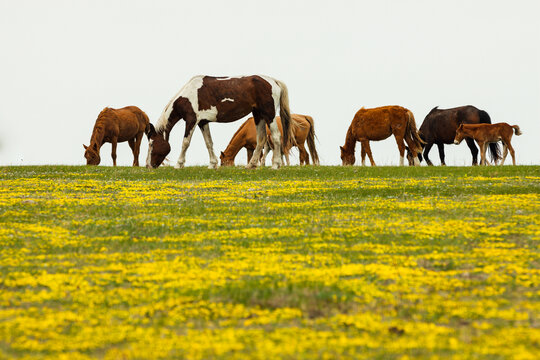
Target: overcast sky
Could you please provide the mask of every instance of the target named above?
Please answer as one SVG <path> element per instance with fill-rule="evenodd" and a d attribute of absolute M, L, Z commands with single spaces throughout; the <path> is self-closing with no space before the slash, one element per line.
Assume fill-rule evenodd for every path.
<path fill-rule="evenodd" d="M 194 75 L 236 75 L 265 74 L 284 81 L 288 87 L 292 112 L 313 115 L 322 165 L 340 165 L 339 145 L 343 145 L 347 129 L 356 111 L 363 106 L 402 105 L 414 112 L 418 128 L 432 107 L 447 108 L 470 104 L 487 111 L 493 121 L 520 125 L 525 135 L 513 138 L 518 164 L 540 164 L 540 1 L 528 1 L 406 1 L 291 1 L 234 1 L 150 1 L 0 0 L 0 165 L 61 164 L 85 164 L 83 143 L 88 144 L 97 115 L 105 107 L 140 106 L 154 123 L 170 99 Z M 399 156 L 394 137 L 372 144 L 374 159 L 380 165 L 398 165 Z M 227 124 L 210 124 L 216 154 L 223 150 L 242 121 Z M 210 161 L 201 133 L 197 130 L 187 154 L 187 165 L 207 165 Z M 446 145 L 447 165 L 469 165 L 472 159 L 465 142 L 458 146 Z M 172 131 L 170 160 L 174 164 L 178 157 L 185 124 L 182 120 Z M 118 165 L 132 165 L 132 156 L 127 142 L 118 145 Z M 101 151 L 102 165 L 112 165 L 109 143 Z M 144 163 L 148 144 L 144 138 L 141 148 L 140 162 Z M 435 164 L 439 164 L 436 146 L 430 154 Z M 245 151 L 236 161 L 245 165 Z M 296 151 L 293 163 L 299 163 Z"/>

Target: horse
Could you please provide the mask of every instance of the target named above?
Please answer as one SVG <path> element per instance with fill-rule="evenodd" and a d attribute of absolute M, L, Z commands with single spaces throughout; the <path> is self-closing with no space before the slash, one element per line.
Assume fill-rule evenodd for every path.
<path fill-rule="evenodd" d="M 414 155 L 414 165 L 419 165 L 418 155 L 422 149 L 422 141 L 418 135 L 413 113 L 409 110 L 400 106 L 386 106 L 370 109 L 361 108 L 355 115 L 347 132 L 344 146 L 340 147 L 341 152 L 342 165 L 353 165 L 355 161 L 355 151 L 356 141 L 361 142 L 361 147 L 362 165 L 365 165 L 365 156 L 368 155 L 372 166 L 375 166 L 370 147 L 369 141 L 377 141 L 386 139 L 393 134 L 396 140 L 400 154 L 400 166 L 404 165 L 405 146 L 404 139 Z"/>
<path fill-rule="evenodd" d="M 116 166 L 116 153 L 117 143 L 127 141 L 132 151 L 134 157 L 133 166 L 139 166 L 139 154 L 141 141 L 145 132 L 149 130 L 149 118 L 142 110 L 135 106 L 128 106 L 123 108 L 117 109 L 106 107 L 100 113 L 95 123 L 91 137 L 89 146 L 83 145 L 85 152 L 84 156 L 87 161 L 87 165 L 98 165 L 100 162 L 100 149 L 104 142 L 109 142 L 113 145 L 111 154 L 113 161 L 113 166 Z"/>
<path fill-rule="evenodd" d="M 456 131 L 460 124 L 478 124 L 482 123 L 491 124 L 491 119 L 487 112 L 480 110 L 473 106 L 465 106 L 448 109 L 438 109 L 438 107 L 433 108 L 425 118 L 419 130 L 419 135 L 425 142 L 424 157 L 428 165 L 433 165 L 428 155 L 433 145 L 437 143 L 441 165 L 446 165 L 445 161 L 444 144 L 452 144 L 456 135 Z M 477 160 L 478 150 L 471 138 L 465 138 L 466 142 L 472 154 L 472 165 L 477 165 Z M 489 144 L 491 158 L 496 163 L 500 158 L 500 151 L 498 145 L 494 143 Z"/>
<path fill-rule="evenodd" d="M 311 116 L 295 114 L 291 114 L 291 126 L 293 129 L 294 139 L 283 151 L 288 166 L 290 164 L 289 157 L 290 146 L 294 146 L 298 147 L 300 155 L 300 165 L 309 164 L 309 155 L 304 146 L 306 140 L 311 154 L 312 160 L 315 165 L 319 165 L 319 160 L 315 145 L 315 141 L 314 122 Z M 246 148 L 247 152 L 248 163 L 250 162 L 256 145 L 256 128 L 254 118 L 251 117 L 243 123 L 233 136 L 226 149 L 220 153 L 221 166 L 233 166 L 236 155 L 242 148 Z M 264 164 L 264 160 L 273 144 L 268 141 L 265 144 L 261 163 Z M 282 133 L 281 117 L 276 117 L 278 128 Z M 271 140 L 271 133 L 267 126 L 267 137 Z"/>
<path fill-rule="evenodd" d="M 255 169 L 266 139 L 266 125 L 270 128 L 271 136 L 278 150 L 274 152 L 272 168 L 277 169 L 282 165 L 281 156 L 281 134 L 274 119 L 279 106 L 283 129 L 283 143 L 287 144 L 293 138 L 290 116 L 288 90 L 283 82 L 267 76 L 259 75 L 232 77 L 215 77 L 199 75 L 192 78 L 168 103 L 155 126 L 151 125 L 147 135 L 149 142 L 147 161 L 147 167 L 156 168 L 161 164 L 170 151 L 169 136 L 174 125 L 181 119 L 185 119 L 186 125 L 180 156 L 174 168 L 183 168 L 185 163 L 185 155 L 196 126 L 201 130 L 206 144 L 210 159 L 209 168 L 217 168 L 218 161 L 213 149 L 213 144 L 209 128 L 209 122 L 223 123 L 237 121 L 252 112 L 257 130 L 257 144 L 252 157 L 247 167 Z"/>
<path fill-rule="evenodd" d="M 498 123 L 494 124 L 460 124 L 456 131 L 454 142 L 457 146 L 465 138 L 471 138 L 475 140 L 480 148 L 481 160 L 481 165 L 487 165 L 486 154 L 487 145 L 501 141 L 503 144 L 503 155 L 500 165 L 503 165 L 509 150 L 512 157 L 513 165 L 516 165 L 515 158 L 515 152 L 511 144 L 511 139 L 514 133 L 518 136 L 522 134 L 522 133 L 518 125 L 510 125 L 506 123 Z"/>

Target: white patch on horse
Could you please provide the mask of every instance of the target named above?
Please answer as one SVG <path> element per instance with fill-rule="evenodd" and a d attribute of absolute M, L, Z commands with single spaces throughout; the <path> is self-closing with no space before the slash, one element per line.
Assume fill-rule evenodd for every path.
<path fill-rule="evenodd" d="M 404 166 L 404 157 L 402 156 L 400 156 L 400 166 Z"/>
<path fill-rule="evenodd" d="M 220 101 L 222 102 L 226 102 L 227 101 L 234 102 L 234 99 L 230 98 L 225 98 Z"/>
<path fill-rule="evenodd" d="M 190 79 L 180 90 L 169 102 L 162 113 L 155 126 L 156 131 L 159 132 L 166 128 L 170 116 L 172 112 L 174 103 L 178 98 L 183 97 L 190 99 L 186 94 L 188 94 L 194 90 L 195 90 L 195 96 L 197 96 L 197 90 L 202 86 L 203 80 L 204 75 L 198 75 Z M 198 109 L 198 100 L 196 105 L 190 100 L 191 103 L 194 109 Z"/>
<path fill-rule="evenodd" d="M 218 112 L 217 108 L 215 106 L 211 106 L 210 109 L 202 110 L 200 110 L 196 112 L 197 118 L 197 123 L 201 120 L 206 120 L 214 122 L 217 120 L 217 116 Z"/>
<path fill-rule="evenodd" d="M 262 75 L 258 75 L 265 80 L 271 85 L 272 93 L 272 97 L 274 101 L 274 105 L 276 116 L 280 113 L 278 113 L 278 108 L 280 104 L 281 90 L 281 89 L 277 83 L 276 80 L 270 77 Z"/>

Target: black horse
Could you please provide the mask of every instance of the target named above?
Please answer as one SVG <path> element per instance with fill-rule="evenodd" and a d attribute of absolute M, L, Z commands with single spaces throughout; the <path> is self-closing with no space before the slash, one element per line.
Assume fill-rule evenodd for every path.
<path fill-rule="evenodd" d="M 480 110 L 473 106 L 469 105 L 450 109 L 438 109 L 438 107 L 433 108 L 425 118 L 419 130 L 419 135 L 425 143 L 424 148 L 424 157 L 428 165 L 433 165 L 428 156 L 433 145 L 437 144 L 441 161 L 441 165 L 445 165 L 444 144 L 453 144 L 457 129 L 460 124 L 475 124 L 484 123 L 491 124 L 491 120 L 487 112 Z M 466 142 L 471 151 L 472 157 L 472 165 L 478 165 L 478 159 L 477 161 L 478 150 L 472 138 L 465 138 Z M 501 159 L 500 150 L 497 143 L 490 143 L 489 146 L 491 159 L 495 162 Z"/>

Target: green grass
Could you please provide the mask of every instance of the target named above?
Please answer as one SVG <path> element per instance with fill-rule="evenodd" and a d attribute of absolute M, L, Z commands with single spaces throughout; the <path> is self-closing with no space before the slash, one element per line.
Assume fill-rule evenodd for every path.
<path fill-rule="evenodd" d="M 286 167 L 279 170 L 232 168 L 208 169 L 203 167 L 146 169 L 129 167 L 31 166 L 0 168 L 0 358 L 59 358 L 62 354 L 70 358 L 261 358 L 261 348 L 268 357 L 291 358 L 335 357 L 354 358 L 445 357 L 482 358 L 533 358 L 540 349 L 540 270 L 540 166 L 469 167 Z"/>

